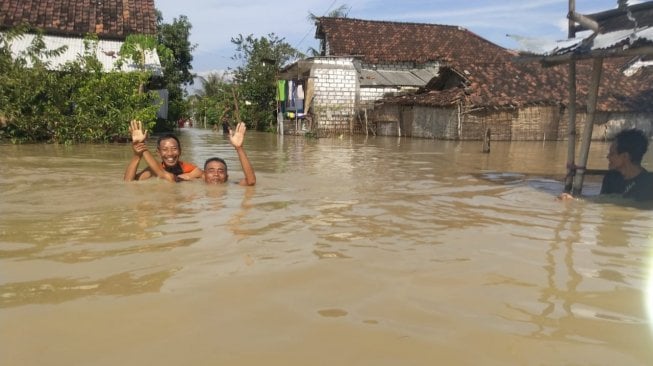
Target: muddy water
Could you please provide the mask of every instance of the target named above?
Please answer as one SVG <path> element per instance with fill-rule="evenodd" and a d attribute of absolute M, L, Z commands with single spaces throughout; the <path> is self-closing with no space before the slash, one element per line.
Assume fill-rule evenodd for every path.
<path fill-rule="evenodd" d="M 481 143 L 361 137 L 312 140 L 248 132 L 246 147 L 257 173 L 258 185 L 250 189 L 237 186 L 206 187 L 200 182 L 173 185 L 157 180 L 125 184 L 120 179 L 131 152 L 127 145 L 87 146 L 0 146 L 0 159 L 5 172 L 0 178 L 0 365 L 575 365 L 653 365 L 653 340 L 647 308 L 653 228 L 653 211 L 590 201 L 557 202 L 552 198 L 560 192 L 566 152 L 565 143 L 493 143 L 491 154 L 481 154 Z M 214 154 L 227 158 L 234 181 L 243 175 L 227 140 L 209 130 L 182 130 L 185 160 L 200 162 Z M 606 143 L 593 143 L 590 159 L 591 168 L 605 169 Z M 585 193 L 596 195 L 600 182 L 589 178 Z M 653 158 L 649 152 L 644 165 L 653 169 Z"/>

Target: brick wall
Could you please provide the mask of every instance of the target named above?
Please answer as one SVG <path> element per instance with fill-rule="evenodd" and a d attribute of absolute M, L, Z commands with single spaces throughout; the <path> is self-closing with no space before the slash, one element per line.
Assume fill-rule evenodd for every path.
<path fill-rule="evenodd" d="M 315 94 L 313 102 L 313 109 L 314 119 L 318 124 L 319 134 L 324 135 L 350 131 L 355 113 L 358 84 L 358 77 L 357 72 L 353 65 L 353 59 L 321 59 L 315 60 L 310 76 L 315 79 Z"/>

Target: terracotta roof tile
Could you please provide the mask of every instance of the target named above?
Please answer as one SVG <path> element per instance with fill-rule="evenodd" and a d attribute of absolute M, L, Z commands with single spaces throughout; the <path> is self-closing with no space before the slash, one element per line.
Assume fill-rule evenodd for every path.
<path fill-rule="evenodd" d="M 321 17 L 317 20 L 316 37 L 325 40 L 328 46 L 328 56 L 345 56 L 360 55 L 364 61 L 371 63 L 394 62 L 410 62 L 423 63 L 431 61 L 473 61 L 481 53 L 486 61 L 502 62 L 514 56 L 511 52 L 482 38 L 463 28 L 456 26 L 428 24 L 362 20 L 358 19 Z"/>
<path fill-rule="evenodd" d="M 492 43 L 463 28 L 456 26 L 364 20 L 344 18 L 318 18 L 316 36 L 326 41 L 328 56 L 357 56 L 370 63 L 412 62 L 417 64 L 432 61 L 438 61 L 445 65 L 441 70 L 441 80 L 434 80 L 423 90 L 417 94 L 389 98 L 384 100 L 404 104 L 413 104 L 437 106 L 449 106 L 463 100 L 466 105 L 500 108 L 533 105 L 566 105 L 568 101 L 567 79 L 569 70 L 566 65 L 544 68 L 538 63 L 515 62 L 515 53 Z M 653 111 L 653 72 L 641 71 L 629 78 L 620 71 L 628 59 L 618 58 L 605 60 L 597 109 L 604 111 Z M 580 108 L 585 107 L 591 71 L 591 60 L 577 63 L 577 103 Z M 458 87 L 444 89 L 444 85 L 451 85 L 451 77 L 460 79 Z"/>
<path fill-rule="evenodd" d="M 6 29 L 26 23 L 32 28 L 42 29 L 46 34 L 66 36 L 83 36 L 88 33 L 94 33 L 103 39 L 116 39 L 121 40 L 131 33 L 156 35 L 156 14 L 153 0 L 0 0 L 0 29 Z"/>
<path fill-rule="evenodd" d="M 495 108 L 516 107 L 531 105 L 568 105 L 568 66 L 558 66 L 544 69 L 539 63 L 520 63 L 510 62 L 501 64 L 477 62 L 443 68 L 441 77 L 450 78 L 454 75 L 464 76 L 457 87 L 443 90 L 428 89 L 447 84 L 446 81 L 435 79 L 428 84 L 426 89 L 416 94 L 385 99 L 385 101 L 401 104 L 435 106 L 451 106 L 462 100 L 468 106 Z M 630 111 L 653 111 L 653 70 L 643 69 L 631 76 L 625 76 L 621 70 L 628 60 L 624 58 L 604 60 L 597 109 L 601 111 L 623 112 Z M 592 69 L 592 61 L 577 62 L 577 104 L 579 108 L 586 108 L 587 98 Z M 455 72 L 448 71 L 451 67 Z"/>

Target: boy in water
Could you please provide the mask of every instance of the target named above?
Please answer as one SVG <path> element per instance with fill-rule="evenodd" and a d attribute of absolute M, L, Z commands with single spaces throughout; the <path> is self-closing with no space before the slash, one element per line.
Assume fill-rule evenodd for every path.
<path fill-rule="evenodd" d="M 243 145 L 246 126 L 242 121 L 237 126 L 235 131 L 229 130 L 229 136 L 230 142 L 237 152 L 245 177 L 238 182 L 239 185 L 248 186 L 253 186 L 256 182 L 256 177 L 252 166 L 244 150 Z M 206 160 L 204 167 L 204 181 L 208 184 L 221 184 L 227 182 L 228 178 L 228 172 L 226 163 L 222 158 L 214 157 Z"/>
<path fill-rule="evenodd" d="M 147 148 L 145 141 L 147 134 L 144 132 L 141 121 L 132 120 L 130 124 L 130 131 L 132 135 L 132 147 L 134 154 L 126 169 L 124 176 L 124 181 L 143 180 L 148 179 L 155 176 L 173 182 L 177 182 L 195 179 L 202 177 L 202 170 L 191 163 L 180 161 L 181 149 L 180 143 L 177 137 L 170 134 L 160 137 L 157 141 L 157 152 L 162 161 L 161 164 L 157 162 Z M 141 159 L 144 157 L 149 166 L 137 173 L 138 166 Z"/>

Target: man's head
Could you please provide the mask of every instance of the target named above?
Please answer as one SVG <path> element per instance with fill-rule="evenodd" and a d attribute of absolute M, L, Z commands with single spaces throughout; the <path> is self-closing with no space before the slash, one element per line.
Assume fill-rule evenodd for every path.
<path fill-rule="evenodd" d="M 649 143 L 648 139 L 643 131 L 635 129 L 628 129 L 620 132 L 615 136 L 615 139 L 611 145 L 607 158 L 609 161 L 609 169 L 614 169 L 618 170 L 626 164 L 640 165 L 644 154 L 646 153 Z"/>
<path fill-rule="evenodd" d="M 178 139 L 175 135 L 170 134 L 166 134 L 158 138 L 157 143 L 157 151 L 162 161 L 165 166 L 170 167 L 177 165 L 179 158 L 181 154 L 181 147 L 180 143 Z"/>
<path fill-rule="evenodd" d="M 217 157 L 213 157 L 206 160 L 204 167 L 204 179 L 205 183 L 210 184 L 218 184 L 225 183 L 228 179 L 228 175 L 227 166 L 226 162 L 222 159 Z"/>

